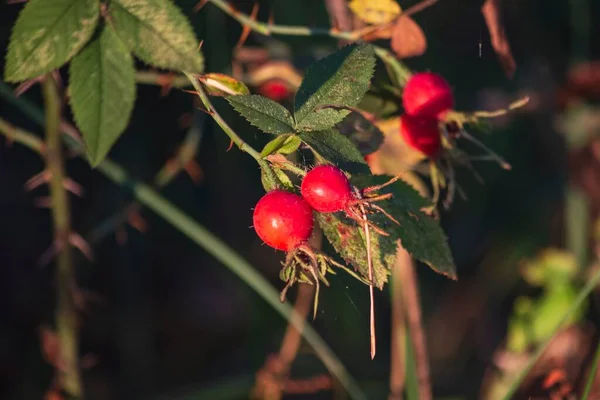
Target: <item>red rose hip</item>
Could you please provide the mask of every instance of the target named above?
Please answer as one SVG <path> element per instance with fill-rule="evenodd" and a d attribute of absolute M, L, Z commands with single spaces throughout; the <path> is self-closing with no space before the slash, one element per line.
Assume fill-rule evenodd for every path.
<path fill-rule="evenodd" d="M 447 81 L 441 76 L 437 74 L 429 72 L 422 72 L 412 75 L 406 84 L 402 96 L 403 107 L 406 113 L 412 116 L 418 116 L 440 118 L 446 112 L 454 108 L 454 99 L 451 88 Z"/>
<path fill-rule="evenodd" d="M 266 82 L 261 85 L 258 90 L 259 94 L 260 94 L 277 102 L 283 101 L 289 97 L 291 93 L 286 83 L 282 81 L 277 79 L 273 79 Z"/>
<path fill-rule="evenodd" d="M 441 136 L 439 131 L 438 120 L 428 117 L 419 117 L 404 114 L 400 118 L 400 133 L 406 143 L 412 148 L 424 154 L 429 157 L 436 157 L 441 150 Z"/>
<path fill-rule="evenodd" d="M 301 185 L 301 192 L 303 197 L 310 206 L 317 211 L 325 213 L 341 211 L 345 209 L 353 198 L 352 189 L 349 181 L 345 174 L 337 167 L 329 165 L 320 165 L 309 171 L 304 178 Z"/>
<path fill-rule="evenodd" d="M 273 190 L 262 197 L 258 202 L 254 210 L 253 217 L 254 228 L 260 238 L 268 245 L 278 250 L 289 251 L 294 249 L 300 246 L 310 238 L 313 228 L 313 217 L 311 208 L 307 202 L 301 197 L 297 195 L 286 191 L 278 190 Z"/>

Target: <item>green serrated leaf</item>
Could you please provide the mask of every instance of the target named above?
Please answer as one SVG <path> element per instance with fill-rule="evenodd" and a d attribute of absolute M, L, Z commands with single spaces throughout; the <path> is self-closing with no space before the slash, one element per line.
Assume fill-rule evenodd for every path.
<path fill-rule="evenodd" d="M 364 156 L 375 152 L 383 144 L 384 136 L 380 129 L 373 123 L 358 112 L 353 111 L 342 121 L 336 127 L 341 134 L 349 139 L 360 152 Z"/>
<path fill-rule="evenodd" d="M 192 73 L 203 73 L 204 61 L 202 54 L 198 49 L 198 41 L 188 20 L 171 0 L 112 0 L 109 7 L 110 21 L 118 35 L 141 60 L 151 65 L 162 68 L 186 71 Z"/>
<path fill-rule="evenodd" d="M 242 95 L 238 96 L 231 96 L 227 97 L 228 102 L 233 106 L 235 110 L 250 122 L 254 126 L 267 133 L 279 135 L 293 133 L 294 131 L 294 124 L 292 116 L 287 109 L 281 105 L 269 99 L 259 95 Z"/>
<path fill-rule="evenodd" d="M 350 140 L 332 128 L 326 131 L 301 133 L 297 136 L 315 151 L 322 158 L 336 165 L 342 169 L 351 173 L 369 172 L 369 168 L 365 162 L 363 157 L 358 149 L 354 146 Z"/>
<path fill-rule="evenodd" d="M 399 225 L 392 222 L 381 213 L 376 213 L 369 217 L 375 224 L 383 228 L 392 238 L 399 239 L 403 247 L 416 259 L 426 264 L 435 271 L 452 279 L 456 279 L 456 270 L 450 249 L 445 234 L 437 221 L 420 210 L 432 205 L 423 198 L 418 193 L 412 186 L 402 181 L 398 181 L 382 190 L 382 194 L 388 192 L 393 193 L 393 197 L 389 200 L 376 203 L 397 220 Z M 375 176 L 369 175 L 352 175 L 351 180 L 352 184 L 360 188 L 383 184 L 392 177 L 380 175 Z"/>
<path fill-rule="evenodd" d="M 209 95 L 218 96 L 241 95 L 246 95 L 250 94 L 248 87 L 242 82 L 230 76 L 219 73 L 209 73 L 201 75 L 200 80 L 207 90 Z"/>
<path fill-rule="evenodd" d="M 330 106 L 353 107 L 358 104 L 368 89 L 375 65 L 375 60 L 373 49 L 370 45 L 349 45 L 318 61 L 309 67 L 298 91 L 295 98 L 295 110 L 294 114 L 297 130 L 315 131 L 324 130 L 332 127 L 348 115 L 349 111 L 345 109 L 326 108 Z"/>
<path fill-rule="evenodd" d="M 116 34 L 110 25 L 105 25 L 102 34 L 73 59 L 69 70 L 70 102 L 77 125 L 80 129 L 86 146 L 87 155 L 91 165 L 96 166 L 103 160 L 112 146 L 127 126 L 134 105 L 136 88 L 135 81 L 135 72 L 133 59 L 126 47 Z"/>
<path fill-rule="evenodd" d="M 368 216 L 369 220 L 389 234 L 389 236 L 382 236 L 370 229 L 371 243 L 371 251 L 374 273 L 374 282 L 379 289 L 385 284 L 395 261 L 399 240 L 405 249 L 417 259 L 432 267 L 435 271 L 455 279 L 456 275 L 454 265 L 445 236 L 438 223 L 420 210 L 430 205 L 409 184 L 399 181 L 383 189 L 381 193 L 393 193 L 394 198 L 376 203 L 399 221 L 399 226 L 384 215 L 376 212 Z M 367 250 L 364 227 L 342 213 L 329 213 L 316 216 L 324 233 L 336 251 L 364 277 L 368 278 Z M 386 183 L 392 177 L 358 174 L 351 177 L 352 184 L 361 189 Z"/>
<path fill-rule="evenodd" d="M 99 0 L 29 0 L 21 12 L 13 28 L 6 58 L 5 75 L 5 80 L 9 82 L 18 82 L 36 77 L 60 67 L 76 55 L 88 41 L 94 32 L 97 24 L 100 11 Z"/>
<path fill-rule="evenodd" d="M 290 154 L 296 151 L 302 143 L 299 137 L 292 135 L 288 136 L 284 135 L 280 135 L 266 144 L 261 152 L 261 157 L 266 157 L 269 155 L 276 153 L 286 155 Z"/>
<path fill-rule="evenodd" d="M 334 248 L 346 262 L 353 267 L 363 277 L 368 278 L 367 250 L 363 228 L 354 221 L 345 216 L 344 213 L 317 213 L 316 216 L 325 236 Z M 373 278 L 375 286 L 382 289 L 387 280 L 394 262 L 396 253 L 397 245 L 395 241 L 383 236 L 378 235 L 371 230 L 371 250 L 373 265 Z"/>

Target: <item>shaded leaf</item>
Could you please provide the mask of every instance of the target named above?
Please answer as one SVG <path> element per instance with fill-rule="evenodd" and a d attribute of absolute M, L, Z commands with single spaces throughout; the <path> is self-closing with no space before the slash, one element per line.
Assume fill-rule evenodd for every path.
<path fill-rule="evenodd" d="M 419 25 L 408 15 L 402 15 L 397 20 L 393 28 L 391 40 L 391 47 L 395 54 L 400 58 L 405 58 L 419 56 L 424 54 L 427 48 L 427 41 L 424 33 Z"/>
<path fill-rule="evenodd" d="M 318 131 L 330 128 L 343 119 L 350 112 L 346 109 L 339 110 L 327 106 L 333 106 L 352 107 L 358 104 L 368 89 L 375 65 L 373 49 L 370 45 L 349 45 L 326 57 L 316 62 L 307 70 L 306 75 L 296 95 L 294 115 L 298 130 Z"/>
<path fill-rule="evenodd" d="M 401 101 L 396 97 L 376 91 L 369 91 L 363 98 L 357 107 L 364 111 L 375 115 L 379 119 L 388 117 L 399 114 L 401 110 Z"/>
<path fill-rule="evenodd" d="M 21 12 L 13 28 L 6 58 L 5 75 L 5 80 L 11 82 L 17 82 L 33 78 L 60 67 L 72 58 L 88 41 L 92 35 L 97 25 L 100 9 L 99 0 L 29 0 Z"/>
<path fill-rule="evenodd" d="M 363 228 L 357 224 L 354 220 L 348 218 L 342 213 L 316 213 L 317 220 L 326 237 L 336 251 L 346 263 L 350 265 L 362 276 L 368 279 L 367 251 Z M 384 237 L 376 234 L 371 231 L 371 246 L 373 266 L 373 281 L 376 287 L 382 289 L 385 283 L 387 283 L 395 258 L 397 246 L 396 242 L 388 237 Z"/>
<path fill-rule="evenodd" d="M 349 7 L 355 15 L 365 22 L 375 25 L 381 25 L 390 22 L 401 13 L 400 5 L 394 0 L 350 0 Z"/>
<path fill-rule="evenodd" d="M 266 157 L 272 154 L 277 153 L 286 155 L 294 152 L 298 149 L 301 144 L 301 141 L 299 137 L 292 135 L 288 136 L 284 135 L 280 135 L 266 144 L 261 152 L 261 157 Z"/>
<path fill-rule="evenodd" d="M 383 134 L 375 124 L 367 119 L 360 112 L 352 111 L 350 115 L 337 125 L 336 127 L 341 134 L 349 139 L 360 152 L 364 156 L 374 152 L 382 145 L 384 138 Z"/>
<path fill-rule="evenodd" d="M 514 74 L 516 69 L 516 63 L 513 57 L 510 45 L 501 20 L 499 0 L 486 0 L 481 10 L 490 34 L 492 47 L 493 47 L 498 57 L 506 75 L 511 78 Z"/>
<path fill-rule="evenodd" d="M 217 96 L 240 95 L 246 95 L 250 94 L 249 90 L 244 83 L 228 75 L 217 73 L 209 73 L 201 75 L 199 79 L 207 90 L 210 95 Z"/>
<path fill-rule="evenodd" d="M 386 230 L 391 236 L 400 240 L 404 248 L 416 259 L 426 264 L 435 271 L 452 279 L 456 279 L 456 272 L 453 259 L 448 245 L 446 236 L 438 222 L 421 211 L 431 205 L 428 201 L 421 197 L 413 187 L 401 180 L 387 187 L 390 189 L 383 191 L 393 193 L 392 199 L 377 203 L 401 223 L 399 224 L 389 223 L 386 217 L 380 214 L 373 215 L 372 220 L 378 225 L 388 224 Z M 351 180 L 354 185 L 360 188 L 382 184 L 388 181 L 392 177 L 381 175 L 376 176 L 368 175 L 354 175 Z"/>
<path fill-rule="evenodd" d="M 231 96 L 227 97 L 227 101 L 245 118 L 254 126 L 267 133 L 280 135 L 294 132 L 294 122 L 292 116 L 287 109 L 281 105 L 267 98 L 257 95 L 241 95 L 239 96 Z"/>
<path fill-rule="evenodd" d="M 126 47 L 116 34 L 110 25 L 105 25 L 102 34 L 73 59 L 69 69 L 70 77 L 70 102 L 74 115 L 75 120 L 82 133 L 89 161 L 94 166 L 98 165 L 105 157 L 112 146 L 127 126 L 134 105 L 136 89 L 135 82 L 135 72 L 133 59 Z"/>
<path fill-rule="evenodd" d="M 298 135 L 300 139 L 314 150 L 323 159 L 336 165 L 342 169 L 351 173 L 368 172 L 369 170 L 360 152 L 349 139 L 333 129 L 323 131 L 302 133 Z"/>
<path fill-rule="evenodd" d="M 181 70 L 193 73 L 202 73 L 204 66 L 204 59 L 198 48 L 198 41 L 187 19 L 175 5 L 169 0 L 111 0 L 110 5 L 110 20 L 119 36 L 142 61 L 157 67 L 175 70 Z"/>
<path fill-rule="evenodd" d="M 376 203 L 400 222 L 399 226 L 380 213 L 370 214 L 368 219 L 387 232 L 390 236 L 381 236 L 371 231 L 371 245 L 375 285 L 381 288 L 385 282 L 394 264 L 399 241 L 406 250 L 415 258 L 425 263 L 437 272 L 454 279 L 456 278 L 455 268 L 445 235 L 437 222 L 422 212 L 430 203 L 419 195 L 411 186 L 400 180 L 382 191 L 382 193 L 390 192 L 394 194 L 392 199 Z M 317 215 L 319 222 L 326 236 L 336 251 L 364 277 L 368 277 L 366 242 L 364 236 L 364 228 L 341 213 Z M 363 188 L 387 182 L 392 177 L 361 174 L 352 176 L 351 181 L 353 185 Z"/>

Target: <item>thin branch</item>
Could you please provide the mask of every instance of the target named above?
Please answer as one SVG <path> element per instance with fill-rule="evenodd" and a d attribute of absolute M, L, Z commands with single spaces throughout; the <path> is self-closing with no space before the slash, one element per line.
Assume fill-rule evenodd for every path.
<path fill-rule="evenodd" d="M 422 324 L 419 293 L 417 283 L 415 267 L 413 262 L 404 262 L 396 265 L 400 273 L 402 284 L 402 291 L 410 336 L 413 344 L 417 367 L 417 378 L 419 385 L 419 400 L 431 400 L 432 396 L 428 356 L 427 352 L 425 336 Z M 402 249 L 399 251 L 406 251 Z"/>
<path fill-rule="evenodd" d="M 59 340 L 60 383 L 63 389 L 71 396 L 77 398 L 82 397 L 82 392 L 79 372 L 78 347 L 77 313 L 71 289 L 75 280 L 71 248 L 69 244 L 69 237 L 71 232 L 69 196 L 63 185 L 65 174 L 63 162 L 60 123 L 61 104 L 55 80 L 51 74 L 47 74 L 42 83 L 43 93 L 46 113 L 45 125 L 46 147 L 45 151 L 46 167 L 50 175 L 50 191 L 55 243 L 58 249 L 56 274 L 57 282 L 58 300 L 56 312 L 56 327 Z"/>
<path fill-rule="evenodd" d="M 237 21 L 243 26 L 247 26 L 254 31 L 267 36 L 274 34 L 288 36 L 328 36 L 334 38 L 352 41 L 358 40 L 366 33 L 373 30 L 373 26 L 354 31 L 346 31 L 342 32 L 332 28 L 312 28 L 301 26 L 292 26 L 268 24 L 253 20 L 250 16 L 239 11 L 223 0 L 207 0 Z M 409 69 L 390 52 L 386 49 L 373 45 L 376 55 L 386 62 L 394 71 L 400 79 L 400 84 L 402 84 L 407 80 L 411 73 Z"/>
<path fill-rule="evenodd" d="M 406 329 L 404 307 L 402 296 L 403 279 L 401 273 L 402 265 L 413 262 L 409 253 L 402 249 L 397 252 L 395 265 L 392 274 L 392 317 L 390 375 L 390 392 L 388 400 L 402 400 L 406 377 L 406 348 L 406 339 L 405 341 Z"/>
<path fill-rule="evenodd" d="M 118 164 L 107 158 L 96 169 L 116 184 L 130 190 L 134 196 L 139 202 L 153 211 L 199 246 L 206 250 L 238 276 L 282 316 L 298 329 L 302 331 L 303 336 L 333 376 L 337 378 L 347 391 L 350 397 L 357 400 L 367 399 L 365 395 L 341 362 L 312 327 L 304 324 L 304 320 L 298 317 L 288 303 L 281 303 L 277 291 L 244 259 L 226 244 L 147 185 L 136 180 L 128 175 L 126 171 Z M 41 154 L 43 147 L 43 142 L 35 134 L 14 128 L 0 117 L 0 133 L 13 140 Z M 81 150 L 80 145 L 67 136 L 62 136 L 73 149 Z M 39 115 L 40 111 L 36 107 L 28 111 L 33 112 L 32 116 Z M 4 90 L 4 85 L 0 83 L 0 95 L 7 93 L 12 94 Z M 19 101 L 14 104 L 19 105 Z"/>
<path fill-rule="evenodd" d="M 196 77 L 190 73 L 184 72 L 196 91 L 197 94 L 207 111 L 222 129 L 229 137 L 235 145 L 237 145 L 240 150 L 247 153 L 254 158 L 261 167 L 268 167 L 268 165 L 258 152 L 242 139 L 227 123 L 214 108 L 207 94 L 204 90 Z"/>

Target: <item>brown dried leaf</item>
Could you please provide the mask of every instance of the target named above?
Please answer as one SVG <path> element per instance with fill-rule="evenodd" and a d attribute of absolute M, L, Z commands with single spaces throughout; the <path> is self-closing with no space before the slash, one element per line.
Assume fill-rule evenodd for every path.
<path fill-rule="evenodd" d="M 370 42 L 378 40 L 384 40 L 389 39 L 393 36 L 394 25 L 383 25 L 374 29 L 368 29 L 365 34 L 360 37 L 366 42 Z"/>
<path fill-rule="evenodd" d="M 512 55 L 511 48 L 509 43 L 503 26 L 501 20 L 499 0 L 486 0 L 481 10 L 490 34 L 492 47 L 493 47 L 497 55 L 506 75 L 510 78 L 514 75 L 516 68 L 516 63 Z"/>
<path fill-rule="evenodd" d="M 427 41 L 423 31 L 417 23 L 409 15 L 401 15 L 397 20 L 393 27 L 391 42 L 391 48 L 399 58 L 405 58 L 423 55 L 427 48 Z"/>

